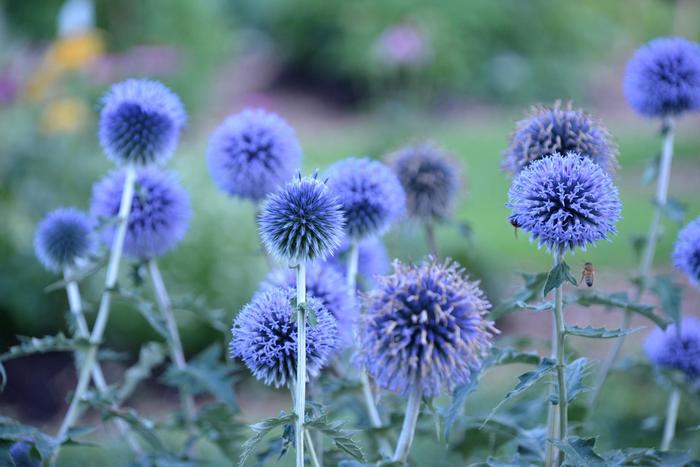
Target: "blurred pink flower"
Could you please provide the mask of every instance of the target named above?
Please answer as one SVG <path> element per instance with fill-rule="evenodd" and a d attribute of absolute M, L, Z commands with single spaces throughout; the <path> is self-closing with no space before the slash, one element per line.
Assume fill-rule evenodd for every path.
<path fill-rule="evenodd" d="M 10 72 L 6 71 L 2 71 L 0 74 L 0 105 L 10 105 L 15 101 L 19 93 L 19 85 L 14 75 Z"/>
<path fill-rule="evenodd" d="M 426 35 L 422 29 L 412 24 L 404 22 L 393 25 L 384 30 L 375 42 L 374 47 L 375 54 L 380 61 L 389 65 L 396 66 L 418 66 L 425 62 L 430 53 L 428 39 Z"/>

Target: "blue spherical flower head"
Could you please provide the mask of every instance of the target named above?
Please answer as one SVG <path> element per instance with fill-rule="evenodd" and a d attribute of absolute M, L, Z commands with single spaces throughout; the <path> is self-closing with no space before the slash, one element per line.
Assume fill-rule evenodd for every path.
<path fill-rule="evenodd" d="M 32 450 L 33 448 L 29 440 L 25 441 L 18 441 L 14 443 L 9 447 L 8 452 L 9 456 L 12 460 L 11 465 L 15 467 L 40 467 L 41 463 L 39 459 L 33 457 Z"/>
<path fill-rule="evenodd" d="M 328 170 L 328 185 L 332 193 L 337 196 L 343 208 L 346 220 L 345 231 L 350 238 L 359 239 L 384 233 L 389 227 L 390 223 L 403 214 L 405 210 L 405 195 L 402 187 L 396 175 L 384 163 L 366 158 L 349 158 L 335 163 Z"/>
<path fill-rule="evenodd" d="M 388 254 L 384 245 L 379 237 L 370 237 L 363 240 L 358 243 L 358 275 L 368 279 L 372 279 L 376 276 L 386 275 L 389 270 L 389 261 Z M 347 270 L 347 258 L 349 251 L 350 243 L 346 240 L 341 245 L 335 253 L 327 259 L 327 263 L 345 277 Z"/>
<path fill-rule="evenodd" d="M 324 307 L 335 319 L 338 324 L 340 343 L 341 347 L 350 347 L 353 343 L 353 329 L 358 313 L 357 307 L 353 295 L 349 293 L 344 275 L 325 262 L 314 262 L 309 264 L 306 270 L 306 285 L 307 297 L 313 297 L 319 300 Z M 259 290 L 266 290 L 277 287 L 287 287 L 294 288 L 296 284 L 296 273 L 292 268 L 274 270 L 269 273 L 261 285 Z"/>
<path fill-rule="evenodd" d="M 35 235 L 34 243 L 36 256 L 46 269 L 56 272 L 60 272 L 67 268 L 74 268 L 80 260 L 86 259 L 93 250 L 95 245 L 92 222 L 88 215 L 74 208 L 60 208 L 51 212 L 39 223 Z"/>
<path fill-rule="evenodd" d="M 257 293 L 249 304 L 245 305 L 234 321 L 230 346 L 231 356 L 240 358 L 251 371 L 255 377 L 266 384 L 278 387 L 290 385 L 295 378 L 296 373 L 297 335 L 296 311 L 293 303 L 295 292 L 290 288 L 273 288 Z M 337 324 L 332 316 L 316 297 L 307 297 L 307 306 L 316 314 L 317 322 L 314 327 L 307 321 L 307 341 L 306 345 L 307 371 L 307 378 L 316 377 L 337 345 Z"/>
<path fill-rule="evenodd" d="M 679 334 L 675 324 L 671 324 L 664 330 L 657 328 L 649 334 L 645 342 L 644 347 L 646 353 L 651 362 L 660 367 L 679 370 L 691 381 L 697 381 L 700 376 L 700 320 L 694 317 L 686 317 L 682 322 Z"/>
<path fill-rule="evenodd" d="M 149 259 L 163 255 L 173 249 L 185 236 L 191 215 L 189 197 L 186 191 L 181 187 L 173 173 L 159 170 L 155 168 L 144 168 L 137 172 L 135 189 L 124 244 L 124 254 L 139 259 Z M 92 191 L 91 214 L 96 219 L 113 219 L 118 215 L 123 188 L 125 174 L 123 170 L 112 172 L 95 184 Z M 111 245 L 116 228 L 115 223 L 110 223 L 102 231 L 101 239 L 106 246 Z"/>
<path fill-rule="evenodd" d="M 621 207 L 618 192 L 609 175 L 598 165 L 589 158 L 573 153 L 565 155 L 555 154 L 533 162 L 515 177 L 510 188 L 508 206 L 512 211 L 510 218 L 511 222 L 531 234 L 531 239 L 551 250 L 557 248 L 565 251 L 577 248 L 585 249 L 587 245 L 591 245 L 615 232 L 615 226 L 620 217 Z"/>
<path fill-rule="evenodd" d="M 108 156 L 118 164 L 127 164 L 144 165 L 167 160 L 175 150 L 180 132 L 186 121 L 186 114 L 180 99 L 169 89 L 158 81 L 142 79 L 131 79 L 115 84 L 104 97 L 99 126 L 99 136 L 101 145 Z"/>
<path fill-rule="evenodd" d="M 389 156 L 392 166 L 398 177 L 406 195 L 406 205 L 410 216 L 420 221 L 430 223 L 443 221 L 450 218 L 453 210 L 457 195 L 460 189 L 460 171 L 459 167 L 451 155 L 434 144 L 424 143 L 406 147 Z"/>
<path fill-rule="evenodd" d="M 613 174 L 617 166 L 617 149 L 607 129 L 590 115 L 580 110 L 574 110 L 570 102 L 563 108 L 558 100 L 552 107 L 540 105 L 533 107 L 525 119 L 518 122 L 515 131 L 511 134 L 509 148 L 503 153 L 502 169 L 514 175 L 534 161 L 555 153 L 574 152 L 591 159 L 609 173 Z"/>
<path fill-rule="evenodd" d="M 279 191 L 268 196 L 259 216 L 259 232 L 266 250 L 275 257 L 293 262 L 308 261 L 319 258 L 324 259 L 338 247 L 342 239 L 344 223 L 342 208 L 336 197 L 331 193 L 325 183 L 319 180 L 316 174 L 312 177 L 297 177 Z"/>
<path fill-rule="evenodd" d="M 468 383 L 481 365 L 482 359 L 492 344 L 492 336 L 498 332 L 484 316 L 491 306 L 476 282 L 470 282 L 458 264 L 449 261 L 438 263 L 430 259 L 419 266 L 405 265 L 395 261 L 393 275 L 382 278 L 379 286 L 365 296 L 366 314 L 362 316 L 359 332 L 361 354 L 360 359 L 369 373 L 381 387 L 407 395 L 412 387 L 419 384 L 425 397 L 436 397 L 445 389 L 450 390 L 459 385 Z"/>
<path fill-rule="evenodd" d="M 210 139 L 207 154 L 209 171 L 214 181 L 219 188 L 230 195 L 258 202 L 288 182 L 299 168 L 302 157 L 302 151 L 294 130 L 278 115 L 259 109 L 244 111 L 229 117 L 214 131 Z"/>
<path fill-rule="evenodd" d="M 673 260 L 675 267 L 684 272 L 688 277 L 691 283 L 700 288 L 700 216 L 683 228 L 678 235 L 673 254 Z"/>
<path fill-rule="evenodd" d="M 700 108 L 700 46 L 683 38 L 677 37 L 665 37 L 652 40 L 637 50 L 627 65 L 623 83 L 624 94 L 631 107 L 643 116 L 654 117 L 674 116 Z"/>

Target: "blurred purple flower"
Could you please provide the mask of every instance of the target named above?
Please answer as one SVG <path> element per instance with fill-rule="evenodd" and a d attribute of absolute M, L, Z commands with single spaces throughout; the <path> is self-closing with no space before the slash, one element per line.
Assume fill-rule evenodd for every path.
<path fill-rule="evenodd" d="M 700 377 L 700 320 L 694 317 L 683 318 L 679 334 L 675 323 L 671 324 L 664 330 L 657 328 L 650 333 L 645 342 L 644 349 L 649 359 L 657 366 L 679 370 L 684 373 L 689 380 L 694 381 Z"/>
<path fill-rule="evenodd" d="M 384 245 L 379 237 L 370 237 L 363 240 L 358 243 L 358 274 L 363 277 L 371 281 L 377 276 L 382 276 L 388 273 L 389 267 L 389 261 L 388 254 Z M 349 248 L 349 243 L 346 239 L 338 249 L 327 261 L 336 271 L 345 276 L 347 271 L 347 256 Z"/>
<path fill-rule="evenodd" d="M 690 282 L 700 288 L 700 216 L 689 223 L 679 232 L 673 253 L 673 262 L 676 268 L 684 272 L 688 277 Z"/>
<path fill-rule="evenodd" d="M 428 38 L 426 36 L 425 32 L 418 27 L 409 23 L 398 23 L 385 29 L 376 40 L 373 47 L 375 54 L 381 63 L 396 66 L 410 66 L 415 67 L 420 65 L 426 61 L 430 54 Z"/>

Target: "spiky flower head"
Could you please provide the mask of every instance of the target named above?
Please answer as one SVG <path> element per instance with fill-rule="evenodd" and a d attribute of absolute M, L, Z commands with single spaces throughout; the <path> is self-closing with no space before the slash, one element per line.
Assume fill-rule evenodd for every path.
<path fill-rule="evenodd" d="M 700 45 L 679 37 L 663 37 L 654 39 L 638 49 L 627 65 L 623 83 L 623 91 L 630 106 L 641 115 L 649 117 L 661 117 L 677 115 L 700 108 Z"/>
<path fill-rule="evenodd" d="M 185 237 L 191 215 L 189 196 L 179 183 L 174 173 L 159 170 L 153 167 L 140 169 L 137 173 L 134 193 L 124 243 L 124 254 L 139 259 L 148 259 L 161 256 L 173 249 Z M 112 220 L 118 215 L 124 184 L 125 173 L 121 170 L 110 173 L 92 187 L 91 214 L 95 219 Z M 101 238 L 105 245 L 111 245 L 116 229 L 114 222 L 110 222 L 102 229 Z"/>
<path fill-rule="evenodd" d="M 563 107 L 559 101 L 550 106 L 539 105 L 532 107 L 528 115 L 516 124 L 516 128 L 510 137 L 509 147 L 503 153 L 502 169 L 514 175 L 534 161 L 555 153 L 575 152 L 591 159 L 609 173 L 613 174 L 617 167 L 617 149 L 607 129 L 599 122 L 586 112 L 573 109 L 570 102 Z"/>
<path fill-rule="evenodd" d="M 394 263 L 394 273 L 381 279 L 379 286 L 365 296 L 366 314 L 362 316 L 358 334 L 360 341 L 360 360 L 366 367 L 368 372 L 381 387 L 406 395 L 412 387 L 419 384 L 425 397 L 438 396 L 443 389 L 452 390 L 455 386 L 469 382 L 481 365 L 482 359 L 492 343 L 492 337 L 497 331 L 485 317 L 490 305 L 477 283 L 469 281 L 459 264 L 449 261 L 439 263 L 430 258 L 419 266 Z"/>
<path fill-rule="evenodd" d="M 379 237 L 368 237 L 358 243 L 358 275 L 370 280 L 377 276 L 385 275 L 389 269 L 389 261 L 388 254 L 384 245 Z M 346 240 L 341 245 L 335 253 L 327 259 L 327 263 L 337 271 L 345 277 L 347 270 L 347 258 L 349 251 L 350 243 Z"/>
<path fill-rule="evenodd" d="M 675 267 L 684 272 L 688 277 L 691 283 L 700 288 L 700 216 L 685 226 L 679 233 L 675 246 L 673 254 L 673 260 Z"/>
<path fill-rule="evenodd" d="M 406 194 L 406 206 L 410 216 L 423 222 L 438 222 L 450 218 L 453 210 L 457 195 L 460 189 L 460 168 L 451 155 L 439 147 L 431 143 L 423 143 L 405 147 L 390 155 L 389 160 L 400 181 Z"/>
<path fill-rule="evenodd" d="M 213 132 L 209 142 L 207 154 L 209 172 L 217 186 L 230 195 L 258 202 L 270 193 L 274 192 L 291 179 L 299 168 L 302 156 L 302 151 L 294 130 L 279 115 L 260 109 L 247 109 L 237 114 L 231 115 Z"/>
<path fill-rule="evenodd" d="M 231 356 L 240 358 L 251 371 L 255 377 L 268 385 L 279 387 L 291 384 L 296 375 L 297 333 L 296 311 L 294 305 L 294 288 L 272 288 L 256 293 L 249 305 L 245 305 L 234 321 L 230 346 Z M 318 321 L 313 325 L 307 320 L 307 340 L 306 344 L 307 378 L 312 378 L 318 375 L 320 371 L 337 345 L 337 325 L 335 319 L 323 306 L 319 299 L 309 296 L 307 300 L 308 314 L 314 312 Z"/>
<path fill-rule="evenodd" d="M 325 262 L 314 262 L 309 264 L 306 270 L 306 285 L 307 297 L 313 297 L 319 300 L 324 307 L 336 319 L 341 347 L 348 347 L 352 345 L 353 329 L 358 314 L 357 305 L 353 294 L 349 292 L 344 275 L 339 272 L 329 264 Z M 296 284 L 296 272 L 290 268 L 278 269 L 270 272 L 260 286 L 261 291 L 279 287 L 287 287 L 294 288 Z"/>
<path fill-rule="evenodd" d="M 99 130 L 100 143 L 109 158 L 120 164 L 129 164 L 144 165 L 167 160 L 175 150 L 181 130 L 186 122 L 186 113 L 178 96 L 160 82 L 146 79 L 130 79 L 114 85 L 101 100 L 103 106 L 100 117 Z"/>
<path fill-rule="evenodd" d="M 650 333 L 645 342 L 644 347 L 646 353 L 651 362 L 658 366 L 673 369 L 680 370 L 690 381 L 696 381 L 700 376 L 700 320 L 694 317 L 687 317 L 682 320 L 679 334 L 676 324 L 671 324 L 664 330 L 657 328 Z"/>
<path fill-rule="evenodd" d="M 51 271 L 60 272 L 67 268 L 73 268 L 81 260 L 86 258 L 93 250 L 95 245 L 92 222 L 88 215 L 83 212 L 73 208 L 60 208 L 51 212 L 41 221 L 36 229 L 34 243 L 36 256 L 44 267 Z"/>
<path fill-rule="evenodd" d="M 303 177 L 299 175 L 280 190 L 268 196 L 259 215 L 259 232 L 266 250 L 273 256 L 293 262 L 314 260 L 318 258 L 323 259 L 332 253 L 339 245 L 343 238 L 344 218 L 341 204 L 315 173 L 313 177 Z"/>
<path fill-rule="evenodd" d="M 512 224 L 530 233 L 532 241 L 537 240 L 539 246 L 545 245 L 549 250 L 557 248 L 563 251 L 579 248 L 583 249 L 616 232 L 615 226 L 620 217 L 621 207 L 618 191 L 607 173 L 589 158 L 573 152 L 563 156 L 557 153 L 533 162 L 515 177 L 509 191 L 509 200 L 506 206 L 512 210 L 510 218 Z"/>
<path fill-rule="evenodd" d="M 392 222 L 405 212 L 405 195 L 400 183 L 395 174 L 384 164 L 378 161 L 367 158 L 348 158 L 337 162 L 328 168 L 328 186 L 331 191 L 339 200 L 342 206 L 346 221 L 345 229 L 348 236 L 355 239 L 361 239 L 369 236 L 383 234 L 389 227 Z"/>

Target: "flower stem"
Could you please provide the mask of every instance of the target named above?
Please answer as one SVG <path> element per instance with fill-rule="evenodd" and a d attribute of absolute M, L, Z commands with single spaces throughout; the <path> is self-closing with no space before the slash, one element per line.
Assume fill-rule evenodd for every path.
<path fill-rule="evenodd" d="M 365 369 L 362 369 L 360 377 L 364 399 L 371 425 L 375 428 L 381 428 L 383 425 L 380 414 L 377 408 L 368 375 Z M 353 239 L 350 244 L 346 276 L 348 292 L 354 299 L 356 296 L 356 291 L 359 251 L 359 246 L 357 241 Z M 382 436 L 378 436 L 377 440 L 381 453 L 387 456 L 391 454 L 391 447 L 388 441 Z"/>
<path fill-rule="evenodd" d="M 405 463 L 407 459 L 414 437 L 417 420 L 419 415 L 422 395 L 422 387 L 418 384 L 414 384 L 409 394 L 404 421 L 402 428 L 392 460 L 395 462 Z"/>
<path fill-rule="evenodd" d="M 296 273 L 297 329 L 297 366 L 295 395 L 294 399 L 295 405 L 295 412 L 297 416 L 295 436 L 296 446 L 296 467 L 304 467 L 304 436 L 305 398 L 306 374 L 306 315 L 304 306 L 306 302 L 306 265 L 304 260 L 300 260 Z"/>
<path fill-rule="evenodd" d="M 674 389 L 670 395 L 667 408 L 663 434 L 660 450 L 663 451 L 668 451 L 672 442 L 674 437 L 680 402 L 681 398 L 681 394 L 678 389 Z"/>
<path fill-rule="evenodd" d="M 315 451 L 312 439 L 308 430 L 304 429 L 307 446 L 309 451 L 310 458 L 313 466 L 316 467 L 321 467 L 322 465 Z"/>
<path fill-rule="evenodd" d="M 554 404 L 549 404 L 547 416 L 547 435 L 548 439 L 553 439 L 557 436 L 559 423 L 559 414 Z M 551 328 L 551 341 L 550 358 L 554 360 L 557 358 L 557 348 L 556 344 L 558 333 L 557 323 L 555 319 L 552 319 Z M 546 443 L 545 458 L 545 465 L 550 466 L 554 465 L 554 462 L 558 455 L 558 448 L 552 443 Z M 556 259 L 555 257 L 554 265 L 556 266 Z"/>
<path fill-rule="evenodd" d="M 89 338 L 90 334 L 88 325 L 84 316 L 81 296 L 77 282 L 71 278 L 72 274 L 66 269 L 64 276 L 70 311 L 75 321 L 77 328 L 76 334 L 80 337 L 85 338 Z M 115 419 L 114 423 L 119 432 L 125 439 L 136 456 L 142 456 L 143 452 L 140 446 L 129 430 L 129 425 L 124 421 L 120 419 Z M 92 379 L 100 394 L 106 395 L 109 389 L 99 363 L 100 362 L 96 362 L 92 369 Z"/>
<path fill-rule="evenodd" d="M 669 117 L 664 119 L 662 126 L 663 130 L 662 154 L 659 164 L 659 172 L 654 210 L 649 230 L 645 241 L 645 245 L 638 271 L 639 283 L 637 287 L 635 302 L 640 299 L 646 286 L 645 284 L 651 271 L 657 244 L 662 215 L 667 201 L 673 155 L 674 139 L 674 121 Z M 589 408 L 594 406 L 601 392 L 611 368 L 618 357 L 624 343 L 625 335 L 615 340 L 599 371 L 589 399 Z M 622 329 L 629 328 L 631 321 L 631 312 L 626 311 L 623 318 Z"/>
<path fill-rule="evenodd" d="M 172 310 L 172 304 L 157 263 L 155 259 L 148 260 L 149 273 L 160 310 L 165 323 L 168 334 L 168 345 L 172 359 L 178 369 L 182 371 L 186 371 L 187 365 L 175 317 Z M 180 392 L 185 421 L 189 431 L 192 431 L 192 425 L 196 417 L 196 412 L 194 398 L 188 390 L 181 388 Z"/>
<path fill-rule="evenodd" d="M 97 316 L 90 338 L 91 345 L 84 358 L 82 367 L 79 373 L 77 385 L 72 399 L 56 437 L 59 441 L 63 441 L 79 415 L 79 406 L 88 388 L 93 367 L 97 359 L 97 350 L 103 336 L 109 316 L 112 294 L 116 286 L 119 268 L 128 222 L 128 217 L 131 210 L 136 176 L 136 168 L 132 165 L 127 165 L 125 169 L 125 176 L 116 229 L 111 248 L 104 288 L 102 294 Z M 54 452 L 52 463 L 55 462 L 60 450 L 60 444 Z"/>
<path fill-rule="evenodd" d="M 434 258 L 438 258 L 438 249 L 435 235 L 434 226 L 433 222 L 425 222 L 426 239 L 430 253 Z"/>

